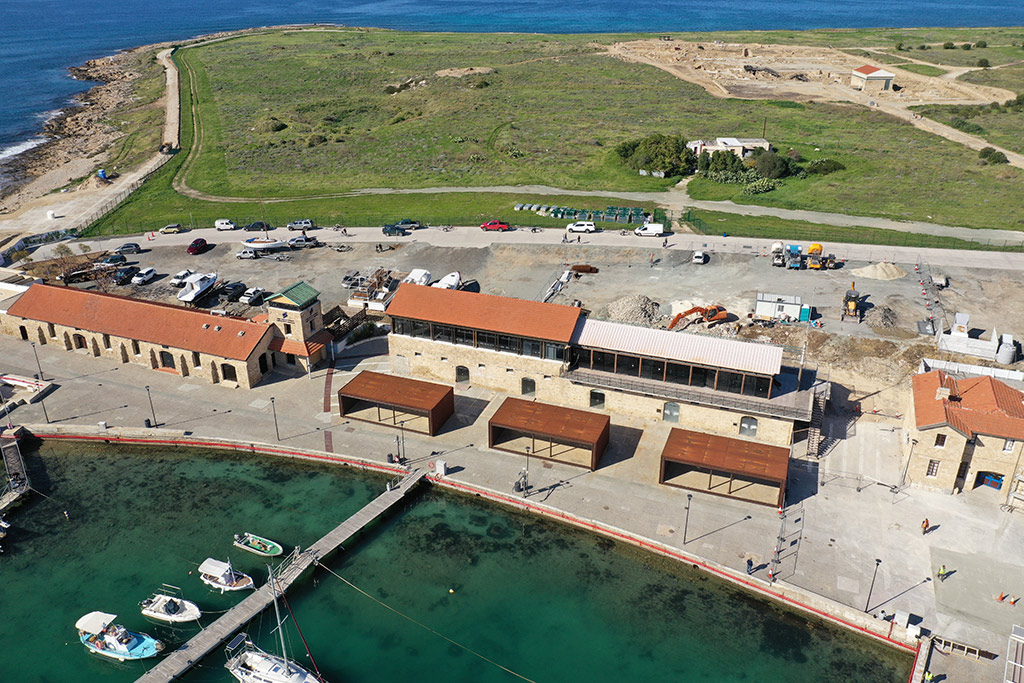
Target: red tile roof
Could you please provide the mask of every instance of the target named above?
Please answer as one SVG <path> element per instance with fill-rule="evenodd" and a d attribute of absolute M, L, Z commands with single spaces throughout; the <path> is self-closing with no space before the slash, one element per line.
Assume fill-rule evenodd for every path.
<path fill-rule="evenodd" d="M 449 290 L 406 283 L 401 286 L 387 309 L 387 313 L 392 316 L 505 334 L 569 343 L 581 312 L 580 308 L 456 290 Z"/>
<path fill-rule="evenodd" d="M 869 65 L 865 65 L 854 69 L 854 71 L 865 75 L 868 75 L 883 70 L 878 67 L 873 66 Z"/>
<path fill-rule="evenodd" d="M 309 357 L 313 355 L 323 348 L 332 338 L 331 333 L 326 330 L 321 330 L 304 343 L 296 340 L 290 340 L 280 337 L 274 337 L 271 341 L 269 348 L 271 350 L 304 357 Z"/>
<path fill-rule="evenodd" d="M 239 318 L 213 315 L 208 312 L 98 292 L 35 283 L 7 310 L 10 316 L 71 327 L 77 329 L 239 360 L 246 360 L 272 327 Z"/>
<path fill-rule="evenodd" d="M 916 425 L 919 430 L 947 425 L 971 439 L 979 434 L 1024 441 L 1024 394 L 989 376 L 975 377 L 959 380 L 953 379 L 940 370 L 913 376 L 913 395 Z M 939 388 L 949 389 L 949 398 L 936 398 Z"/>

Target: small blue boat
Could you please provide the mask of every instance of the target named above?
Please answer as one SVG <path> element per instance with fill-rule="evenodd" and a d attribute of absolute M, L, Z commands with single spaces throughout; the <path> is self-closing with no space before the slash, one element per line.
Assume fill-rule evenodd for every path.
<path fill-rule="evenodd" d="M 155 656 L 164 649 L 164 644 L 147 634 L 130 631 L 120 625 L 112 623 L 117 615 L 96 611 L 88 614 L 79 619 L 76 624 L 81 642 L 93 653 L 120 661 L 149 658 Z"/>

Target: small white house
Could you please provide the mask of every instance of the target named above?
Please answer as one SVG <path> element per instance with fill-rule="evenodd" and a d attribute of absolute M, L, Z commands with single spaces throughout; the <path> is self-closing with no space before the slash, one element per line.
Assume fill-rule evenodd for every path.
<path fill-rule="evenodd" d="M 746 138 L 720 137 L 713 140 L 694 140 L 687 143 L 687 147 L 692 150 L 698 156 L 705 151 L 710 155 L 717 151 L 729 151 L 742 158 L 752 153 L 754 149 L 770 150 L 770 144 L 765 138 Z"/>
<path fill-rule="evenodd" d="M 895 74 L 874 66 L 864 65 L 852 71 L 850 84 L 852 88 L 863 91 L 891 91 Z"/>
<path fill-rule="evenodd" d="M 781 295 L 765 293 L 756 294 L 755 315 L 758 319 L 784 319 L 801 320 L 802 298 L 794 295 Z"/>

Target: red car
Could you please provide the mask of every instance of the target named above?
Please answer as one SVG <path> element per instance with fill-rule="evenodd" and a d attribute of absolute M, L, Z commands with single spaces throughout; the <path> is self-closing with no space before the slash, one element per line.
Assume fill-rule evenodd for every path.
<path fill-rule="evenodd" d="M 481 225 L 481 229 L 486 231 L 490 230 L 503 231 L 507 231 L 511 229 L 508 223 L 498 220 L 492 220 L 488 222 Z"/>
<path fill-rule="evenodd" d="M 196 238 L 188 247 L 186 252 L 190 255 L 196 255 L 205 251 L 208 245 L 206 240 L 201 238 Z"/>

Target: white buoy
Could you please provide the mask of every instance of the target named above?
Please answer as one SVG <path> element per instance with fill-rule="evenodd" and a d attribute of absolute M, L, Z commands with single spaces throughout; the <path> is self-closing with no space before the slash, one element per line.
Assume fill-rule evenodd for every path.
<path fill-rule="evenodd" d="M 449 591 L 450 594 L 454 594 L 454 589 L 450 588 Z"/>

